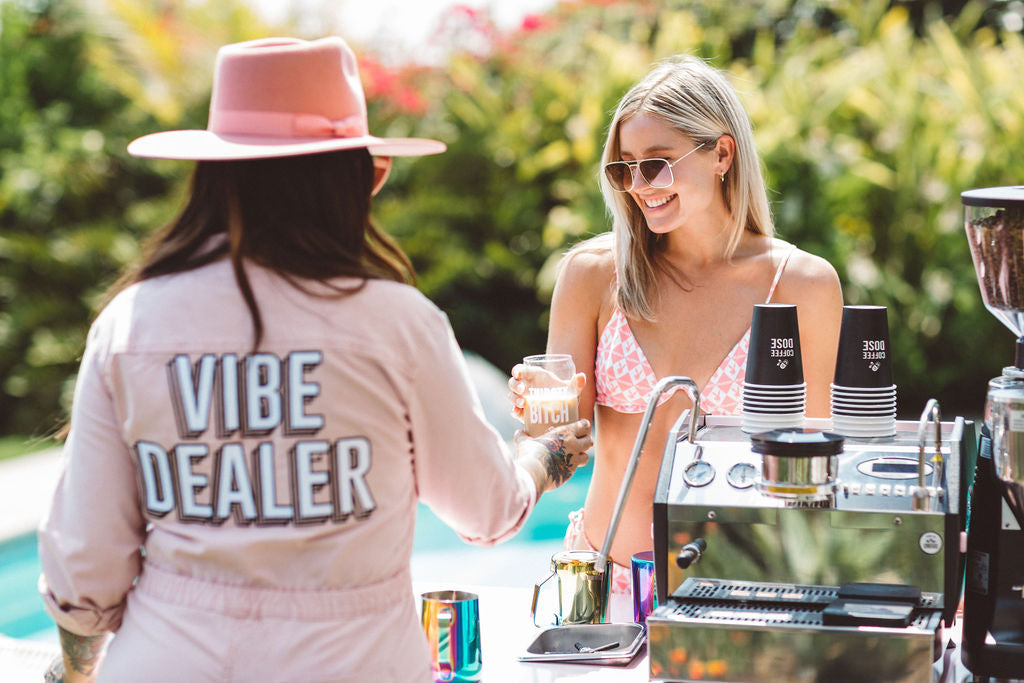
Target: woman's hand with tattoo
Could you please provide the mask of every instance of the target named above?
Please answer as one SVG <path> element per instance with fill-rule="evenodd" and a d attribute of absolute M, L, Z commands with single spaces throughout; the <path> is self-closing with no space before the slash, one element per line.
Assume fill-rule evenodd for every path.
<path fill-rule="evenodd" d="M 554 428 L 537 438 L 529 438 L 521 431 L 516 433 L 517 463 L 529 472 L 533 478 L 539 494 L 558 488 L 568 480 L 579 466 L 586 464 L 588 460 L 587 452 L 593 445 L 590 420 L 581 420 L 574 423 Z"/>

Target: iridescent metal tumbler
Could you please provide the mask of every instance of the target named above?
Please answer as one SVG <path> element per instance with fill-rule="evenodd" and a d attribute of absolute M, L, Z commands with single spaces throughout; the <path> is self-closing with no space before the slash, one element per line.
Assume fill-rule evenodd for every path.
<path fill-rule="evenodd" d="M 653 551 L 644 551 L 631 556 L 631 572 L 634 622 L 645 625 L 647 617 L 657 605 L 657 597 L 655 583 L 655 573 Z"/>
<path fill-rule="evenodd" d="M 479 603 L 477 594 L 461 591 L 446 590 L 422 593 L 421 621 L 428 640 L 431 656 L 433 678 L 438 683 L 447 683 L 480 680 L 482 664 L 479 621 Z"/>

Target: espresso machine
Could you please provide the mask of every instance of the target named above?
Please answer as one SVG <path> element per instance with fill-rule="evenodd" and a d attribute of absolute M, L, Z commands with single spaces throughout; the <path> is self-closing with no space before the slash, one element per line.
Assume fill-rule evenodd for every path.
<path fill-rule="evenodd" d="M 927 403 L 919 421 L 897 420 L 894 436 L 849 438 L 829 432 L 832 420 L 807 418 L 804 428 L 749 434 L 742 429 L 741 417 L 708 415 L 688 410 L 679 417 L 665 444 L 653 506 L 654 551 L 658 606 L 647 620 L 651 680 L 784 681 L 870 680 L 933 682 L 961 594 L 963 517 L 962 462 L 973 459 L 977 442 L 973 422 L 960 417 L 943 422 L 937 401 Z M 664 377 L 651 400 L 674 382 L 686 386 L 695 406 L 700 400 L 691 379 Z"/>
<path fill-rule="evenodd" d="M 987 308 L 1017 336 L 1014 364 L 1003 369 L 1002 375 L 989 382 L 978 460 L 970 496 L 961 662 L 977 677 L 1024 678 L 1024 486 L 1024 186 L 972 189 L 960 195 L 965 208 L 965 227 L 983 300 Z"/>

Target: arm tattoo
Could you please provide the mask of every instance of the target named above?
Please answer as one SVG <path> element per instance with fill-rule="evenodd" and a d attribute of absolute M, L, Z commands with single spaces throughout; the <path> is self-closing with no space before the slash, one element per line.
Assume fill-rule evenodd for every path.
<path fill-rule="evenodd" d="M 537 439 L 547 450 L 550 457 L 544 459 L 544 464 L 548 481 L 554 484 L 555 489 L 560 486 L 572 476 L 573 470 L 570 463 L 571 457 L 565 450 L 563 437 L 557 434 L 543 435 Z"/>
<path fill-rule="evenodd" d="M 89 676 L 94 675 L 106 639 L 106 635 L 94 636 L 81 636 L 70 632 L 58 627 L 61 646 L 66 666 L 72 671 Z"/>
<path fill-rule="evenodd" d="M 62 656 L 58 654 L 51 662 L 44 674 L 44 683 L 62 683 L 64 675 L 64 665 Z"/>

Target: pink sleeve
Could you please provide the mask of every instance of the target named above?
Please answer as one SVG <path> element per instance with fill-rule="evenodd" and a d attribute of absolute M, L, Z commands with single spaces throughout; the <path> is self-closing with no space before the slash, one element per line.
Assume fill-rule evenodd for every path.
<path fill-rule="evenodd" d="M 49 614 L 64 629 L 80 635 L 97 635 L 119 628 L 125 597 L 141 567 L 140 548 L 145 536 L 145 522 L 139 509 L 135 470 L 129 449 L 121 437 L 112 397 L 104 375 L 104 343 L 102 329 L 98 322 L 91 331 L 76 382 L 69 437 L 63 449 L 62 470 L 51 505 L 39 528 L 39 551 L 42 570 L 39 588 Z"/>
<path fill-rule="evenodd" d="M 508 448 L 496 430 L 486 421 L 481 404 L 469 380 L 468 370 L 449 323 L 443 313 L 434 309 L 417 352 L 409 405 L 416 481 L 420 500 L 470 544 L 491 545 L 508 539 L 520 529 L 537 501 L 536 488 L 529 474 L 514 462 Z"/>

